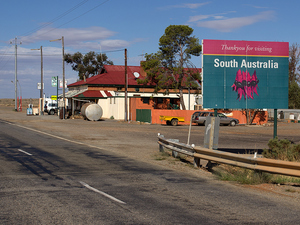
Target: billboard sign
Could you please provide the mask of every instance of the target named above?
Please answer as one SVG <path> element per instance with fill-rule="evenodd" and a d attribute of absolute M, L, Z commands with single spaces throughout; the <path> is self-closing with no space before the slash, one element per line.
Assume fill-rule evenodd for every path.
<path fill-rule="evenodd" d="M 261 109 L 265 108 L 276 109 L 288 108 L 288 89 L 289 57 L 289 42 L 271 42 L 249 41 L 209 40 L 205 39 L 202 44 L 203 48 L 203 54 L 202 63 L 203 69 L 202 76 L 203 108 L 236 109 Z"/>

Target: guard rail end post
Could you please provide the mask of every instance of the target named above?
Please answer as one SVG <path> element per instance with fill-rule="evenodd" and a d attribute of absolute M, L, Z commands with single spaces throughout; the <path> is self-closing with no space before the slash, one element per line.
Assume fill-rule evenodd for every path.
<path fill-rule="evenodd" d="M 172 152 L 172 156 L 175 158 L 179 157 L 178 156 L 178 152 L 173 150 Z M 177 143 L 179 143 L 179 139 L 171 139 L 169 140 Z"/>
<path fill-rule="evenodd" d="M 208 171 L 211 171 L 213 167 L 212 162 L 209 160 L 207 164 L 207 167 Z"/>
<path fill-rule="evenodd" d="M 199 168 L 200 166 L 200 158 L 194 157 L 194 166 L 195 168 Z"/>
<path fill-rule="evenodd" d="M 163 145 L 159 144 L 159 152 L 163 152 L 162 153 L 164 152 L 164 148 Z M 159 136 L 163 138 L 164 138 L 164 135 L 161 135 L 159 132 L 158 135 Z"/>

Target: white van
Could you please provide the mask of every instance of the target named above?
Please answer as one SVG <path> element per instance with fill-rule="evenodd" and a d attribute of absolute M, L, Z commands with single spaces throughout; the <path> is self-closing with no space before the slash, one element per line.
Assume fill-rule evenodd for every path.
<path fill-rule="evenodd" d="M 50 115 L 54 115 L 57 111 L 57 101 L 55 100 L 49 99 L 45 99 L 44 112 L 48 113 Z"/>

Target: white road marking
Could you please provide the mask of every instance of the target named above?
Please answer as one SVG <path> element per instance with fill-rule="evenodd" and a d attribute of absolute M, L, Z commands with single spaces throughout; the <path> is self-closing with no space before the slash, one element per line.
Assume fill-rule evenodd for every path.
<path fill-rule="evenodd" d="M 31 156 L 33 155 L 23 150 L 19 149 L 17 150 L 19 151 L 26 154 L 30 156 Z"/>
<path fill-rule="evenodd" d="M 39 133 L 53 137 L 59 139 L 73 143 L 81 145 L 84 145 L 93 148 L 101 149 L 100 147 L 91 145 L 76 141 L 74 141 L 61 137 L 54 135 L 41 131 L 31 128 L 23 126 L 18 124 L 14 124 L 6 121 L 3 122 L 7 122 L 5 123 L 16 126 L 33 131 Z M 87 188 L 93 191 L 101 194 L 104 196 L 122 204 L 126 204 L 126 203 L 114 197 L 96 189 L 83 182 L 80 181 L 81 184 Z M 31 153 L 26 153 L 29 154 Z M 22 149 L 21 151 L 23 151 Z"/>
<path fill-rule="evenodd" d="M 87 188 L 97 193 L 99 193 L 104 196 L 110 199 L 122 204 L 126 204 L 126 203 L 108 194 L 106 194 L 106 193 L 96 189 L 90 186 L 84 182 L 80 181 L 81 184 Z"/>

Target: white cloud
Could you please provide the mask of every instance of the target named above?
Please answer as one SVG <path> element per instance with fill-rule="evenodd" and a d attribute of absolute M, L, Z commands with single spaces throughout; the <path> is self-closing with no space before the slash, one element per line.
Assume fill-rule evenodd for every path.
<path fill-rule="evenodd" d="M 63 29 L 45 28 L 40 30 L 29 36 L 21 37 L 20 38 L 24 44 L 29 44 L 34 43 L 40 41 L 47 41 L 60 38 L 64 35 L 65 45 L 67 47 L 77 49 L 94 50 L 99 49 L 99 45 L 100 41 L 102 50 L 109 50 L 128 47 L 129 42 L 122 40 L 106 40 L 113 37 L 117 33 L 102 27 L 89 27 L 87 28 L 69 28 Z"/>
<path fill-rule="evenodd" d="M 227 17 L 223 16 L 231 13 L 235 13 L 237 11 L 230 11 L 228 12 L 216 14 L 201 15 L 191 16 L 188 22 L 191 23 L 196 22 L 198 21 L 207 19 L 212 18 L 217 20 L 221 19 L 225 19 Z"/>
<path fill-rule="evenodd" d="M 207 4 L 209 4 L 209 2 L 204 2 L 206 3 L 187 3 L 182 5 L 178 5 L 179 8 L 186 8 L 195 9 L 203 6 Z"/>
<path fill-rule="evenodd" d="M 196 22 L 200 20 L 204 20 L 209 18 L 212 16 L 210 15 L 197 15 L 195 16 L 191 16 L 188 22 L 193 23 L 191 22 Z"/>
<path fill-rule="evenodd" d="M 104 45 L 106 49 L 119 48 L 119 49 L 129 45 L 129 42 L 122 40 L 105 40 L 101 41 L 101 45 L 102 49 Z"/>
<path fill-rule="evenodd" d="M 200 20 L 204 20 L 209 18 L 218 19 L 223 19 L 226 17 L 219 15 L 199 15 L 195 16 L 191 16 L 188 22 L 191 23 L 196 22 Z"/>
<path fill-rule="evenodd" d="M 68 40 L 68 42 L 72 43 L 73 42 L 83 41 L 96 40 L 108 38 L 116 34 L 116 32 L 114 32 L 102 27 L 96 27 L 80 28 L 82 29 L 76 28 L 67 28 L 63 29 L 53 28 L 49 27 L 51 28 L 44 28 L 32 34 L 32 35 L 21 37 L 21 39 L 23 43 L 33 43 L 39 41 L 44 41 L 56 39 L 61 37 L 64 36 L 64 38 Z"/>
<path fill-rule="evenodd" d="M 274 11 L 265 11 L 256 15 L 243 17 L 238 17 L 226 19 L 222 19 L 199 22 L 196 23 L 196 26 L 209 28 L 217 30 L 221 32 L 231 32 L 232 30 L 240 28 L 246 26 L 262 21 L 270 20 L 274 18 Z M 195 20 L 191 22 L 196 22 Z"/>
<path fill-rule="evenodd" d="M 205 2 L 203 3 L 188 3 L 177 5 L 171 5 L 159 8 L 160 9 L 164 9 L 179 8 L 184 8 L 195 9 L 201 7 L 210 3 L 211 2 Z"/>

